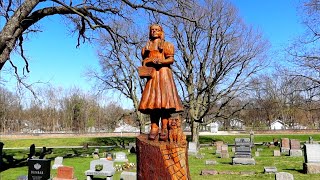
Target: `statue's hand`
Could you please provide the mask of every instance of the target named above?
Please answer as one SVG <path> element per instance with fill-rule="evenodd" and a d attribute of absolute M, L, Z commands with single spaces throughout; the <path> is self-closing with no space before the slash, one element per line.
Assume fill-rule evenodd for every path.
<path fill-rule="evenodd" d="M 157 58 L 155 58 L 154 60 L 153 58 L 153 63 L 156 64 L 161 64 L 161 60 Z"/>
<path fill-rule="evenodd" d="M 144 58 L 143 64 L 146 65 L 147 63 L 160 64 L 161 64 L 161 60 L 158 58 L 146 58 L 145 60 Z"/>

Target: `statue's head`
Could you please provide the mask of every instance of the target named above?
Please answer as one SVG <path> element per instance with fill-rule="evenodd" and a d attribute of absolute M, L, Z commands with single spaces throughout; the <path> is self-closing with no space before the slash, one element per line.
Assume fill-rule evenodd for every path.
<path fill-rule="evenodd" d="M 162 26 L 161 26 L 158 24 L 152 24 L 149 28 L 149 39 L 153 39 L 155 38 L 154 35 L 154 31 L 160 31 L 158 32 L 159 34 L 159 38 L 163 40 L 164 40 L 164 34 Z"/>

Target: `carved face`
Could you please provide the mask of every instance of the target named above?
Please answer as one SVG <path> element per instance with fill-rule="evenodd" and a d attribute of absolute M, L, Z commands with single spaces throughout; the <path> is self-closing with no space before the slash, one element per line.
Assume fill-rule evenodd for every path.
<path fill-rule="evenodd" d="M 176 118 L 170 118 L 169 120 L 169 124 L 170 128 L 174 129 L 178 127 L 180 126 L 178 126 L 179 124 L 179 120 Z"/>
<path fill-rule="evenodd" d="M 160 38 L 162 34 L 162 28 L 160 26 L 156 25 L 152 25 L 150 28 L 150 33 L 151 37 L 156 38 Z"/>

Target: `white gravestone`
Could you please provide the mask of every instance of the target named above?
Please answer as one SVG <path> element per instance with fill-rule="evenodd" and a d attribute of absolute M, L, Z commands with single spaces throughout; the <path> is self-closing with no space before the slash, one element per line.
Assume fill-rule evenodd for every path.
<path fill-rule="evenodd" d="M 305 158 L 305 163 L 320 163 L 320 144 L 305 144 L 304 148 Z"/>
<path fill-rule="evenodd" d="M 54 163 L 52 167 L 52 169 L 57 169 L 59 167 L 63 166 L 62 161 L 63 163 L 63 157 L 56 157 L 54 161 Z"/>
<path fill-rule="evenodd" d="M 115 154 L 115 158 L 114 161 L 117 162 L 128 162 L 128 160 L 126 154 L 123 152 L 118 152 Z"/>
<path fill-rule="evenodd" d="M 197 153 L 197 144 L 194 142 L 189 142 L 188 147 L 188 155 L 196 155 Z"/>

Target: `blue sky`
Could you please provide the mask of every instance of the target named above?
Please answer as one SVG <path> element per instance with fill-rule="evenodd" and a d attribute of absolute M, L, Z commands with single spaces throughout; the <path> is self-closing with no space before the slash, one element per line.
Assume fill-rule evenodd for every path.
<path fill-rule="evenodd" d="M 77 40 L 76 35 L 72 35 L 67 28 L 60 23 L 61 18 L 57 16 L 53 16 L 42 20 L 41 24 L 43 32 L 31 36 L 25 45 L 25 52 L 30 59 L 30 68 L 31 72 L 28 75 L 28 82 L 32 83 L 37 81 L 48 82 L 57 87 L 69 88 L 75 86 L 79 87 L 86 91 L 91 90 L 91 84 L 84 75 L 87 68 L 99 68 L 98 61 L 96 54 L 96 50 L 88 44 L 82 44 L 78 49 L 76 48 Z M 231 0 L 239 10 L 239 14 L 247 24 L 259 29 L 270 42 L 272 46 L 271 52 L 278 52 L 295 37 L 302 34 L 303 30 L 299 22 L 296 6 L 299 0 Z M 9 81 L 5 86 L 12 88 L 16 83 L 14 77 L 6 76 Z M 21 61 L 17 55 L 14 55 L 10 58 L 15 62 Z M 7 62 L 5 68 L 10 65 Z"/>
<path fill-rule="evenodd" d="M 94 68 L 98 68 L 98 59 L 96 55 L 96 50 L 90 45 L 86 43 L 81 45 L 79 48 L 76 48 L 77 40 L 76 34 L 72 35 L 69 29 L 68 29 L 59 22 L 61 18 L 57 16 L 54 16 L 44 19 L 40 23 L 42 32 L 30 36 L 25 42 L 25 53 L 29 59 L 29 66 L 30 72 L 28 75 L 28 82 L 32 83 L 40 81 L 43 82 L 48 82 L 54 86 L 66 88 L 76 86 L 84 89 L 85 90 L 90 90 L 91 85 L 86 79 L 84 75 L 86 69 L 90 67 Z M 18 62 L 21 68 L 23 64 L 19 55 L 14 54 L 11 58 L 13 62 Z M 14 84 L 14 78 L 10 80 L 10 86 Z M 7 67 L 11 65 L 6 62 Z"/>

